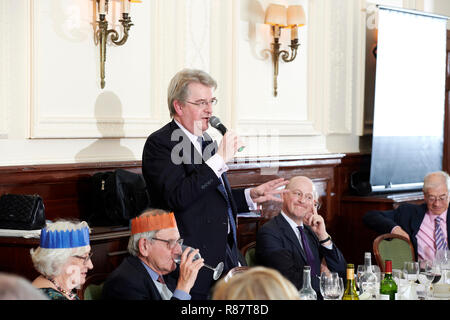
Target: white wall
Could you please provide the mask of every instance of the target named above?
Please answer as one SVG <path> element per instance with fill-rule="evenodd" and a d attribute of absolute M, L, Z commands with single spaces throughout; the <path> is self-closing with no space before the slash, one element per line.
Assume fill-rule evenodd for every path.
<path fill-rule="evenodd" d="M 99 49 L 94 39 L 95 17 L 94 0 L 0 0 L 0 32 L 2 39 L 0 50 L 0 165 L 15 165 L 96 161 L 140 160 L 145 139 L 149 134 L 169 121 L 166 99 L 167 84 L 174 73 L 184 67 L 200 68 L 211 73 L 219 83 L 216 95 L 220 101 L 215 112 L 227 126 L 237 131 L 248 144 L 241 156 L 286 155 L 359 151 L 359 136 L 363 134 L 366 45 L 365 32 L 366 18 L 366 0 L 154 0 L 132 5 L 131 16 L 133 24 L 128 42 L 123 46 L 107 45 L 106 88 L 100 89 Z M 268 26 L 264 25 L 264 11 L 269 3 L 302 4 L 307 12 L 307 25 L 299 30 L 301 44 L 297 59 L 290 63 L 280 62 L 277 98 L 272 95 L 272 66 L 270 58 L 264 57 L 262 51 L 270 47 L 271 38 Z M 117 18 L 120 2 L 113 0 L 110 15 Z M 406 5 L 425 6 L 421 1 L 407 1 Z M 284 30 L 282 42 L 286 46 L 288 36 Z M 220 136 L 211 128 L 212 135 L 220 140 Z"/>

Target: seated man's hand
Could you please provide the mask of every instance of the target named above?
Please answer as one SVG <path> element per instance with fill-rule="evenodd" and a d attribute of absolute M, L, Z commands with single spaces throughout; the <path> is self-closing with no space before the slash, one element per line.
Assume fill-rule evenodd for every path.
<path fill-rule="evenodd" d="M 197 249 L 190 252 L 191 248 L 189 247 L 185 249 L 181 256 L 180 269 L 179 276 L 176 289 L 181 290 L 187 293 L 189 293 L 195 282 L 197 277 L 198 272 L 204 264 L 204 260 L 203 258 L 193 261 L 194 256 L 200 251 Z"/>
<path fill-rule="evenodd" d="M 391 233 L 399 235 L 404 237 L 408 239 L 409 241 L 410 239 L 409 234 L 405 232 L 400 226 L 397 226 L 395 227 L 391 230 Z"/>

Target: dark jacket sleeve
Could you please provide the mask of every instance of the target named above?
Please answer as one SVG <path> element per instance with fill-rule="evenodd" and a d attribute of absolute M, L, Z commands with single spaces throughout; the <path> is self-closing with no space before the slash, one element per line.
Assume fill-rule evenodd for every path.
<path fill-rule="evenodd" d="M 396 215 L 398 210 L 378 211 L 370 211 L 366 213 L 363 217 L 363 223 L 369 228 L 375 231 L 380 234 L 389 233 L 397 224 L 395 220 Z"/>
<path fill-rule="evenodd" d="M 299 289 L 301 288 L 303 272 L 303 264 L 298 263 L 301 259 L 300 257 L 296 257 L 294 252 L 286 249 L 285 240 L 282 235 L 277 233 L 274 229 L 265 227 L 260 229 L 257 235 L 256 258 L 257 264 L 260 264 L 270 268 L 276 269 L 288 279 Z"/>

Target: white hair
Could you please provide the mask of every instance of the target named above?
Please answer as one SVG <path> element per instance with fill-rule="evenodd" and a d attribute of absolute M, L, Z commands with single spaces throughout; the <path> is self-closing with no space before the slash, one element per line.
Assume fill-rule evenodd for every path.
<path fill-rule="evenodd" d="M 155 230 L 151 231 L 145 232 L 135 234 L 130 236 L 127 249 L 130 254 L 134 256 L 138 256 L 139 254 L 139 240 L 142 238 L 150 239 L 154 238 L 159 230 Z"/>
<path fill-rule="evenodd" d="M 423 192 L 426 193 L 429 188 L 434 188 L 441 184 L 442 183 L 446 183 L 447 191 L 450 191 L 450 176 L 444 171 L 435 171 L 437 172 L 432 172 L 428 174 L 424 177 Z M 436 176 L 440 176 L 442 180 L 441 179 L 441 183 L 438 182 L 434 179 Z"/>
<path fill-rule="evenodd" d="M 84 247 L 70 248 L 43 248 L 39 247 L 36 249 L 31 249 L 30 253 L 34 267 L 41 274 L 47 277 L 53 278 L 61 274 L 62 268 L 70 257 L 76 255 L 82 256 L 90 251 L 90 246 L 82 246 Z M 76 221 L 60 220 L 46 226 L 45 228 L 50 231 L 75 230 L 81 229 L 90 226 L 84 221 L 80 222 Z"/>

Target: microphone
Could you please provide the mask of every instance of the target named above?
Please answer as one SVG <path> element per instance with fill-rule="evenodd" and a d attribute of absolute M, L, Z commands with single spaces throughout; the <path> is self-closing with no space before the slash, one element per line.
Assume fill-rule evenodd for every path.
<path fill-rule="evenodd" d="M 222 124 L 219 118 L 215 116 L 211 116 L 209 120 L 210 125 L 214 128 L 217 129 L 223 136 L 227 132 L 227 128 Z M 240 147 L 237 152 L 241 152 L 244 148 L 245 147 Z"/>

